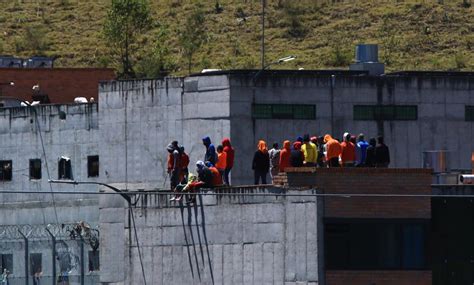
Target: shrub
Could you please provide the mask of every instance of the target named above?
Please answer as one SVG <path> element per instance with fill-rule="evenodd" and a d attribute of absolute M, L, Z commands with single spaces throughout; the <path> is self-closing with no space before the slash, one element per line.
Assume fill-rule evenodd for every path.
<path fill-rule="evenodd" d="M 467 67 L 468 58 L 462 53 L 457 53 L 454 57 L 455 68 L 459 70 Z"/>

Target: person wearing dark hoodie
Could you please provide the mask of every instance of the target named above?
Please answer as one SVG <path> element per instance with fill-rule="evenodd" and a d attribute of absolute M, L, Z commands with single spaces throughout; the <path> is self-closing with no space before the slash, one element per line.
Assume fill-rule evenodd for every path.
<path fill-rule="evenodd" d="M 266 178 L 267 174 L 269 171 L 270 163 L 268 151 L 267 146 L 265 141 L 261 140 L 260 140 L 258 144 L 258 148 L 254 155 L 252 164 L 252 168 L 254 171 L 254 184 L 257 185 L 259 184 L 259 181 L 261 178 L 262 184 L 267 184 Z"/>
<path fill-rule="evenodd" d="M 181 175 L 181 162 L 180 164 L 181 158 L 180 149 L 177 141 L 172 141 L 167 147 L 168 154 L 167 163 L 167 171 L 170 178 L 170 184 L 171 190 L 174 190 L 177 185 L 179 184 Z"/>
<path fill-rule="evenodd" d="M 223 150 L 226 154 L 226 166 L 223 177 L 224 182 L 226 185 L 230 185 L 230 182 L 229 175 L 233 167 L 234 163 L 234 158 L 235 152 L 233 147 L 232 146 L 229 138 L 224 138 L 222 141 L 222 145 L 224 148 Z"/>
<path fill-rule="evenodd" d="M 384 144 L 384 139 L 382 136 L 378 136 L 377 141 L 378 142 L 375 148 L 375 166 L 379 168 L 387 168 L 390 163 L 390 157 L 389 150 L 388 146 Z"/>
<path fill-rule="evenodd" d="M 285 140 L 283 144 L 283 148 L 280 152 L 279 166 L 279 170 L 280 172 L 284 172 L 286 167 L 291 167 L 291 159 L 290 161 L 291 155 L 291 144 L 289 140 Z"/>
<path fill-rule="evenodd" d="M 211 142 L 211 140 L 209 136 L 207 136 L 202 139 L 203 144 L 206 148 L 206 152 L 204 158 L 204 162 L 210 161 L 209 162 L 213 165 L 215 165 L 217 161 L 217 157 L 216 150 L 214 146 Z"/>
<path fill-rule="evenodd" d="M 302 151 L 301 150 L 302 143 L 300 141 L 296 141 L 297 142 L 294 142 L 292 150 L 291 148 L 290 162 L 292 167 L 302 167 L 304 163 L 304 155 Z"/>
<path fill-rule="evenodd" d="M 376 140 L 375 138 L 370 138 L 369 143 L 369 145 L 366 150 L 366 155 L 365 166 L 368 167 L 375 167 L 375 162 L 376 162 L 375 158 Z"/>

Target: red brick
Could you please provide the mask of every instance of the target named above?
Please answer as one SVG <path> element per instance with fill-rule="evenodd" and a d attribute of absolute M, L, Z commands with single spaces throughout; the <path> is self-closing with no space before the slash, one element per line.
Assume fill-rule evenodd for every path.
<path fill-rule="evenodd" d="M 0 73 L 1 83 L 14 82 L 16 86 L 0 85 L 2 96 L 6 96 L 13 97 L 32 102 L 32 87 L 39 83 L 41 91 L 49 96 L 51 103 L 72 103 L 76 97 L 84 97 L 88 99 L 93 96 L 98 102 L 98 85 L 100 81 L 115 80 L 114 70 L 106 68 L 54 68 L 50 69 L 44 68 L 33 69 L 13 68 L 0 68 Z"/>

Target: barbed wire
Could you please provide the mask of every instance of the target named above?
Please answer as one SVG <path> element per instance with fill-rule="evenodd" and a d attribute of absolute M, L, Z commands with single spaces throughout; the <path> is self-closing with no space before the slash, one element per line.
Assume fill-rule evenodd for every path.
<path fill-rule="evenodd" d="M 46 230 L 46 228 L 50 231 L 52 235 L 59 239 L 73 239 L 72 236 L 73 233 L 77 232 L 77 227 L 79 223 L 68 223 L 66 224 L 59 224 L 37 225 L 26 224 L 20 225 L 0 225 L 0 240 L 4 241 L 7 240 L 19 240 L 23 238 L 20 232 L 26 235 L 30 239 L 51 239 L 51 237 Z M 98 231 L 98 225 L 92 229 Z"/>

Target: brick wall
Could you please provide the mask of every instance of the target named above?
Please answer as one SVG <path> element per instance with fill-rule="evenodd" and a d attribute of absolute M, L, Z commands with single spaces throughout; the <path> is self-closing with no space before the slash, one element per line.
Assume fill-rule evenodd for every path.
<path fill-rule="evenodd" d="M 348 284 L 355 285 L 432 285 L 432 276 L 431 271 L 326 271 L 326 285 L 344 285 Z"/>
<path fill-rule="evenodd" d="M 32 102 L 32 87 L 39 83 L 41 92 L 48 95 L 51 103 L 72 103 L 76 97 L 85 97 L 89 100 L 91 96 L 98 100 L 98 87 L 99 81 L 115 80 L 115 74 L 113 69 L 101 68 L 64 68 L 42 69 L 3 68 L 2 68 L 0 68 L 0 95 L 5 96 L 13 97 Z M 5 85 L 11 81 L 15 82 L 15 86 Z"/>
<path fill-rule="evenodd" d="M 349 168 L 291 168 L 285 173 L 280 174 L 274 183 L 290 187 L 313 187 L 326 194 L 431 194 L 431 169 L 413 169 Z M 346 196 L 344 197 L 324 197 L 325 217 L 346 218 L 431 218 L 431 213 L 430 197 L 362 197 Z"/>

